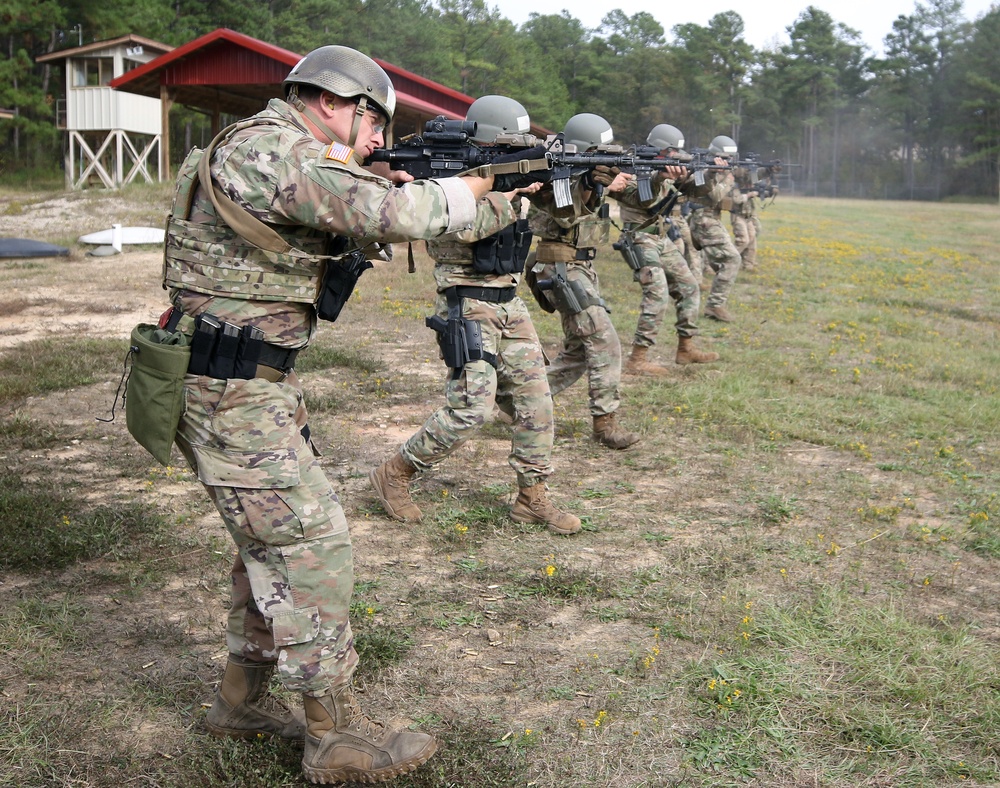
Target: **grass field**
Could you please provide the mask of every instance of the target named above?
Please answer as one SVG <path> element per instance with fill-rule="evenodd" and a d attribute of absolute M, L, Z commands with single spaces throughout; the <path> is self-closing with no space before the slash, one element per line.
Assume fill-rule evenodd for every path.
<path fill-rule="evenodd" d="M 580 535 L 561 539 L 506 517 L 516 491 L 508 459 L 510 428 L 497 421 L 418 483 L 413 496 L 426 515 L 416 526 L 387 519 L 368 486 L 367 475 L 442 402 L 443 369 L 424 321 L 434 296 L 429 264 L 419 249 L 416 277 L 398 263 L 367 274 L 340 322 L 326 327 L 300 364 L 314 433 L 351 525 L 357 577 L 352 621 L 362 662 L 355 683 L 368 712 L 409 721 L 443 740 L 438 756 L 394 785 L 406 788 L 615 786 L 920 787 L 1000 785 L 1000 263 L 997 207 L 781 198 L 764 211 L 758 271 L 740 277 L 731 306 L 737 323 L 704 323 L 699 344 L 723 355 L 720 364 L 674 367 L 671 314 L 653 355 L 672 369 L 666 378 L 625 378 L 621 416 L 644 440 L 622 453 L 592 443 L 584 380 L 556 398 L 556 469 L 550 495 L 585 521 Z M 145 301 L 163 306 L 155 249 L 100 261 L 75 251 L 70 259 L 0 262 L 0 710 L 0 786 L 299 786 L 300 748 L 282 743 L 217 741 L 200 727 L 225 662 L 224 626 L 232 546 L 198 483 L 181 463 L 161 468 L 131 440 L 121 422 L 103 423 L 120 377 L 128 322 L 153 318 L 124 305 Z M 596 262 L 625 349 L 634 331 L 639 295 L 630 272 L 608 245 Z M 0 194 L 0 234 L 11 234 L 17 217 L 43 213 L 60 195 Z M 168 190 L 130 191 L 129 223 L 161 225 Z M 68 244 L 100 206 L 92 195 L 45 240 Z M 557 320 L 534 309 L 538 333 L 553 356 L 561 336 Z M 34 316 L 45 310 L 47 334 L 34 333 Z"/>

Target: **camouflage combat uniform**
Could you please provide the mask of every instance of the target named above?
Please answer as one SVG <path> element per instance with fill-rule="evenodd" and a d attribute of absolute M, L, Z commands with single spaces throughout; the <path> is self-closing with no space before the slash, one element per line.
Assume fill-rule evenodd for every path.
<path fill-rule="evenodd" d="M 621 344 L 600 292 L 598 276 L 593 265 L 597 245 L 608 241 L 610 221 L 598 217 L 602 201 L 596 189 L 592 191 L 586 204 L 581 200 L 582 186 L 577 179 L 572 190 L 573 205 L 556 208 L 552 189 L 547 188 L 532 196 L 529 218 L 532 230 L 539 240 L 535 255 L 535 274 L 538 280 L 553 280 L 557 263 L 566 264 L 566 277 L 586 294 L 583 311 L 573 314 L 559 304 L 552 290 L 545 291 L 544 296 L 552 307 L 559 310 L 564 336 L 563 347 L 548 369 L 548 380 L 554 397 L 586 373 L 588 373 L 590 414 L 594 417 L 608 416 L 618 410 L 620 404 Z"/>
<path fill-rule="evenodd" d="M 542 350 L 527 308 L 516 292 L 521 273 L 479 273 L 473 267 L 473 241 L 484 236 L 475 229 L 428 242 L 428 253 L 435 261 L 434 275 L 438 292 L 437 312 L 443 319 L 448 317 L 447 293 L 452 287 L 482 289 L 481 298 L 466 295 L 461 298 L 463 317 L 479 323 L 484 351 L 496 359 L 496 367 L 484 358 L 465 363 L 457 377 L 450 375 L 445 390 L 446 404 L 430 416 L 422 428 L 405 442 L 400 451 L 409 464 L 419 470 L 428 470 L 463 445 L 491 416 L 495 402 L 513 417 L 512 447 L 507 461 L 515 471 L 520 489 L 543 482 L 552 472 L 551 459 L 554 433 L 552 404 Z M 512 212 L 501 216 L 510 224 L 518 215 Z"/>
<path fill-rule="evenodd" d="M 744 270 L 751 271 L 756 267 L 757 236 L 760 225 L 758 214 L 760 199 L 755 190 L 740 193 L 743 199 L 734 204 L 731 213 L 731 222 L 734 244 L 741 257 L 741 266 Z M 737 184 L 744 189 L 752 189 L 753 185 L 744 172 L 737 174 Z"/>
<path fill-rule="evenodd" d="M 715 274 L 711 289 L 705 304 L 706 308 L 725 307 L 740 269 L 741 259 L 729 233 L 721 221 L 722 210 L 730 210 L 733 204 L 733 192 L 735 184 L 732 174 L 727 171 L 716 171 L 706 175 L 706 184 L 702 187 L 685 186 L 685 193 L 691 197 L 692 210 L 689 219 L 693 245 L 704 252 L 706 262 Z"/>
<path fill-rule="evenodd" d="M 640 347 L 650 347 L 654 344 L 667 307 L 668 293 L 676 308 L 676 331 L 679 337 L 694 337 L 698 332 L 696 321 L 700 310 L 700 293 L 699 282 L 690 268 L 687 261 L 669 236 L 670 220 L 658 215 L 656 220 L 635 234 L 634 244 L 642 259 L 643 267 L 634 272 L 634 279 L 641 285 L 642 294 L 634 344 Z M 669 181 L 664 180 L 652 202 L 640 203 L 636 181 L 630 182 L 623 191 L 610 195 L 620 203 L 621 218 L 625 231 L 632 231 L 648 222 L 654 216 L 649 209 L 668 198 L 673 189 Z"/>
<path fill-rule="evenodd" d="M 173 306 L 189 317 L 205 312 L 236 325 L 262 329 L 265 341 L 278 348 L 299 349 L 307 346 L 316 329 L 315 300 L 324 264 L 337 265 L 322 257 L 333 235 L 348 238 L 354 246 L 428 238 L 474 225 L 501 228 L 511 206 L 500 194 L 477 204 L 472 192 L 455 178 L 448 183 L 422 182 L 398 187 L 360 168 L 346 144 L 323 144 L 310 135 L 300 113 L 277 98 L 220 144 L 212 158 L 213 180 L 243 210 L 271 226 L 299 252 L 272 253 L 250 245 L 220 220 L 203 187 L 194 189 L 194 159 L 190 156 L 181 169 L 165 250 L 164 283 L 170 290 Z M 184 382 L 186 403 L 176 441 L 217 507 L 240 552 L 232 569 L 233 598 L 226 628 L 230 654 L 260 662 L 275 662 L 286 689 L 322 696 L 348 684 L 357 660 L 348 614 L 353 584 L 351 545 L 345 515 L 308 439 L 302 390 L 294 373 L 257 365 L 257 377 L 247 380 L 188 375 Z"/>
<path fill-rule="evenodd" d="M 670 213 L 670 221 L 675 233 L 674 244 L 683 255 L 691 272 L 700 286 L 702 281 L 704 268 L 704 257 L 703 252 L 694 248 L 689 225 L 687 219 L 691 209 L 687 204 L 687 198 L 681 195 Z"/>

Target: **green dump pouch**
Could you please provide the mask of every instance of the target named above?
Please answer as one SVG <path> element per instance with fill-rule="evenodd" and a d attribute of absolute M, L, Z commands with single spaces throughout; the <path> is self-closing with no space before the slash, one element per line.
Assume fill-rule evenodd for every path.
<path fill-rule="evenodd" d="M 151 324 L 139 324 L 132 330 L 129 351 L 133 363 L 126 385 L 124 397 L 127 429 L 136 441 L 141 445 L 162 465 L 168 465 L 174 440 L 184 405 L 183 381 L 188 369 L 191 353 L 188 336 L 179 332 L 170 333 Z"/>

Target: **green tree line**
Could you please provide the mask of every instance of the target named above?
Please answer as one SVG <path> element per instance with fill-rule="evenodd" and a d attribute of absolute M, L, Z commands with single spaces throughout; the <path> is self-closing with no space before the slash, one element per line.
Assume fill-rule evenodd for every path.
<path fill-rule="evenodd" d="M 519 99 L 538 123 L 556 130 L 575 112 L 596 112 L 611 121 L 620 142 L 642 141 L 652 126 L 663 121 L 679 127 L 692 147 L 704 146 L 719 133 L 734 137 L 742 149 L 798 165 L 785 171 L 789 186 L 802 193 L 847 196 L 936 199 L 954 195 L 997 196 L 1000 167 L 1000 7 L 973 21 L 964 18 L 961 0 L 926 0 L 895 20 L 877 57 L 862 43 L 859 33 L 810 5 L 786 29 L 788 42 L 759 50 L 745 41 L 743 17 L 733 11 L 717 14 L 703 24 L 680 24 L 668 32 L 648 13 L 607 12 L 597 30 L 588 28 L 570 14 L 533 14 L 518 27 L 483 0 L 19 0 L 7 0 L 0 13 L 0 108 L 18 108 L 14 120 L 0 121 L 0 173 L 49 166 L 61 160 L 61 138 L 54 125 L 54 97 L 62 90 L 58 68 L 35 63 L 38 55 L 131 32 L 175 46 L 223 26 L 301 53 L 330 42 L 349 45 L 473 96 L 496 92 Z"/>

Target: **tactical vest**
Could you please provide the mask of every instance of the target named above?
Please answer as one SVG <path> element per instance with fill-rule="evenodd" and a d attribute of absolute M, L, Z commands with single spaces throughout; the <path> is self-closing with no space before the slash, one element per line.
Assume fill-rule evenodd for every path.
<path fill-rule="evenodd" d="M 319 295 L 324 265 L 343 256 L 330 254 L 331 235 L 312 228 L 300 227 L 282 228 L 282 236 L 234 203 L 206 177 L 208 161 L 216 145 L 229 136 L 252 126 L 284 126 L 300 130 L 284 118 L 257 118 L 246 119 L 222 131 L 204 151 L 196 148 L 189 153 L 180 170 L 172 210 L 167 220 L 163 275 L 163 288 L 178 288 L 206 294 L 235 298 L 304 303 L 314 303 Z M 208 194 L 214 190 L 214 204 L 217 222 L 213 224 L 194 222 L 189 219 L 199 181 Z"/>
<path fill-rule="evenodd" d="M 610 238 L 610 216 L 607 204 L 603 204 L 595 215 L 587 217 L 568 228 L 561 227 L 553 220 L 545 221 L 545 232 L 540 239 L 536 252 L 536 260 L 541 263 L 567 262 L 593 259 L 594 255 L 593 251 L 600 245 L 607 244 Z"/>

